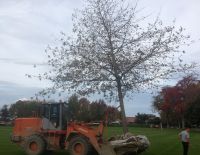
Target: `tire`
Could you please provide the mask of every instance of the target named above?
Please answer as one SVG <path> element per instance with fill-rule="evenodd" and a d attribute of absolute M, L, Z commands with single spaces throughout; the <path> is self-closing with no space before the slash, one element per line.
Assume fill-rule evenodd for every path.
<path fill-rule="evenodd" d="M 40 136 L 36 135 L 33 135 L 25 139 L 24 148 L 24 149 L 26 153 L 26 154 L 31 155 L 41 155 L 45 150 L 45 142 Z"/>
<path fill-rule="evenodd" d="M 72 138 L 69 143 L 69 149 L 70 155 L 91 155 L 92 147 L 91 145 L 86 138 L 79 136 Z"/>

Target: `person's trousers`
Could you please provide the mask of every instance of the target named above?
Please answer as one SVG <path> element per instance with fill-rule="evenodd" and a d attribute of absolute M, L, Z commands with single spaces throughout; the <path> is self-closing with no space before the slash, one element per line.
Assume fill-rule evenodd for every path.
<path fill-rule="evenodd" d="M 183 148 L 183 155 L 188 155 L 188 153 L 189 143 L 187 142 L 182 142 Z"/>

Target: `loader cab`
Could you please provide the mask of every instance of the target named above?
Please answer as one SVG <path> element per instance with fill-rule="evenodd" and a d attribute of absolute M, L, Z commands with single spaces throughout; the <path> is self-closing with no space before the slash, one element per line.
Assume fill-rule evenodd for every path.
<path fill-rule="evenodd" d="M 66 123 L 67 123 L 65 118 L 64 115 L 64 114 L 66 107 L 64 102 L 61 102 L 57 103 L 48 103 L 42 104 L 42 108 L 41 113 L 43 124 L 43 129 L 50 130 L 63 130 L 65 128 L 66 130 Z"/>

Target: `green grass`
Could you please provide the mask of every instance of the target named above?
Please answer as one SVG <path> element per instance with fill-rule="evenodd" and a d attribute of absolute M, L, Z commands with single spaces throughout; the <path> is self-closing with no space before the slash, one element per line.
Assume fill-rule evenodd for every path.
<path fill-rule="evenodd" d="M 159 130 L 161 129 L 140 128 L 136 128 L 132 127 L 128 129 L 131 130 L 129 131 L 137 135 L 139 134 L 142 135 L 146 135 L 149 139 L 151 143 L 151 145 L 149 149 L 145 152 L 140 155 L 182 155 L 182 147 L 177 135 L 180 131 L 181 130 L 171 129 L 167 129 Z M 25 155 L 25 154 L 21 148 L 10 142 L 10 137 L 9 139 L 10 134 L 12 131 L 11 127 L 0 127 L 0 155 Z M 200 133 L 196 132 L 191 132 L 191 145 L 189 151 L 189 155 L 199 155 L 200 149 Z M 107 137 L 122 133 L 122 129 L 119 127 L 113 127 L 104 132 L 106 137 Z M 53 155 L 68 155 L 66 152 L 62 151 L 57 151 L 59 152 L 51 153 Z"/>

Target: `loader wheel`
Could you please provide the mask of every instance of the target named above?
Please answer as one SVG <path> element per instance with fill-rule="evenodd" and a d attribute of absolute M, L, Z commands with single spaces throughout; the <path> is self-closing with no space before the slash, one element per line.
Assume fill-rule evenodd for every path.
<path fill-rule="evenodd" d="M 70 155 L 90 155 L 90 153 L 92 149 L 91 143 L 90 145 L 89 142 L 83 137 L 74 137 L 74 138 L 70 140 L 69 147 L 69 149 Z"/>
<path fill-rule="evenodd" d="M 24 146 L 25 152 L 29 155 L 39 155 L 43 153 L 45 149 L 45 144 L 44 140 L 40 137 L 36 135 L 34 135 L 29 137 L 25 140 L 25 142 Z"/>

